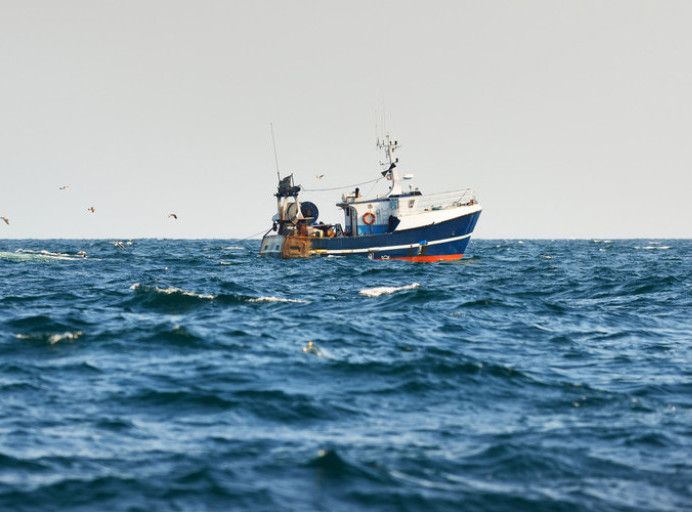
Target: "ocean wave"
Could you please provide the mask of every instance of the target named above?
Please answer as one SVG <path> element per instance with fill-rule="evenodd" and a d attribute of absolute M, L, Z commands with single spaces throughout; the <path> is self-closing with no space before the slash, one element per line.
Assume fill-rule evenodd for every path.
<path fill-rule="evenodd" d="M 200 337 L 195 331 L 183 326 L 177 324 L 172 326 L 164 324 L 161 324 L 152 329 L 145 330 L 142 338 L 147 344 L 156 343 L 161 343 L 168 346 L 175 345 L 182 346 L 203 345 L 205 341 L 204 338 Z"/>
<path fill-rule="evenodd" d="M 14 336 L 18 339 L 25 340 L 46 340 L 52 345 L 64 340 L 73 341 L 83 336 L 85 334 L 81 331 L 74 332 L 67 332 L 56 334 L 18 334 Z"/>
<path fill-rule="evenodd" d="M 0 251 L 0 259 L 3 259 L 13 261 L 53 261 L 55 260 L 70 261 L 85 259 L 83 254 L 73 254 L 56 252 L 52 252 L 44 250 L 37 251 L 24 249 L 18 249 L 14 252 Z"/>
<path fill-rule="evenodd" d="M 63 340 L 73 341 L 81 337 L 84 334 L 81 330 L 76 332 L 65 332 L 61 334 L 53 334 L 48 337 L 48 341 L 51 345 L 59 342 Z"/>
<path fill-rule="evenodd" d="M 230 250 L 246 251 L 250 248 L 237 245 L 214 245 L 216 246 L 212 246 L 202 249 L 205 251 L 209 251 Z"/>
<path fill-rule="evenodd" d="M 309 341 L 307 345 L 302 348 L 302 352 L 308 354 L 313 354 L 314 356 L 331 359 L 335 358 L 326 350 L 317 346 L 313 341 Z"/>
<path fill-rule="evenodd" d="M 152 292 L 164 295 L 176 295 L 207 300 L 211 300 L 215 299 L 215 296 L 210 294 L 200 294 L 184 290 L 176 287 L 162 288 L 155 286 L 151 287 L 143 286 L 139 283 L 135 283 L 129 288 L 135 291 Z"/>
<path fill-rule="evenodd" d="M 283 298 L 272 296 L 263 296 L 261 297 L 248 299 L 248 302 L 255 303 L 269 302 L 270 303 L 274 302 L 293 303 L 302 303 L 306 304 L 310 302 L 306 300 L 297 299 Z"/>
<path fill-rule="evenodd" d="M 223 411 L 238 406 L 237 400 L 200 389 L 159 389 L 152 387 L 143 387 L 128 395 L 115 397 L 112 399 L 118 401 L 146 409 L 151 409 L 176 411 L 176 414 L 197 414 Z"/>
<path fill-rule="evenodd" d="M 246 246 L 241 241 L 135 241 L 136 255 L 112 247 L 108 241 L 1 240 L 0 249 L 26 257 L 50 258 L 84 249 L 102 261 L 27 263 L 0 260 L 0 344 L 0 395 L 5 413 L 0 420 L 6 448 L 0 455 L 0 510 L 281 510 L 288 503 L 295 510 L 459 510 L 556 510 L 685 510 L 692 499 L 689 426 L 692 287 L 692 241 L 642 239 L 603 241 L 473 241 L 461 265 L 421 265 L 392 261 L 385 264 L 355 257 L 286 261 L 256 257 L 259 241 L 247 242 L 247 251 L 218 250 L 219 246 Z M 673 247 L 662 251 L 642 247 Z"/>
<path fill-rule="evenodd" d="M 397 287 L 385 286 L 370 288 L 360 289 L 359 294 L 369 297 L 377 297 L 382 295 L 391 294 L 395 293 L 399 291 L 408 290 L 414 289 L 420 287 L 420 283 L 414 282 L 413 284 Z"/>
<path fill-rule="evenodd" d="M 285 298 L 273 296 L 266 296 L 254 297 L 249 295 L 239 294 L 214 294 L 198 293 L 175 287 L 146 286 L 139 283 L 135 283 L 129 288 L 151 303 L 160 303 L 171 306 L 178 305 L 182 305 L 187 302 L 195 302 L 206 303 L 214 301 L 223 304 L 264 303 L 286 303 L 307 304 L 311 301 L 301 299 Z"/>
<path fill-rule="evenodd" d="M 372 463 L 368 464 L 364 464 L 346 457 L 341 454 L 335 449 L 331 448 L 319 449 L 315 457 L 310 460 L 307 465 L 319 471 L 320 476 L 328 478 L 362 480 L 374 482 L 386 482 L 391 483 L 391 480 L 380 465 Z"/>
<path fill-rule="evenodd" d="M 133 307 L 140 309 L 179 314 L 196 308 L 205 306 L 214 303 L 216 297 L 210 294 L 198 293 L 176 287 L 164 287 L 145 285 L 138 283 L 134 283 L 130 288 L 134 293 L 123 303 L 129 307 Z"/>

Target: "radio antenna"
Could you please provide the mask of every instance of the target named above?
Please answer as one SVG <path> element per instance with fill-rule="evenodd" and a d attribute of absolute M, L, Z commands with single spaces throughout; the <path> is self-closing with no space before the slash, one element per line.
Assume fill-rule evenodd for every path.
<path fill-rule="evenodd" d="M 281 180 L 279 169 L 278 159 L 276 147 L 274 134 L 273 125 L 271 122 L 270 125 L 271 133 L 275 162 L 276 169 L 278 181 L 280 182 Z"/>

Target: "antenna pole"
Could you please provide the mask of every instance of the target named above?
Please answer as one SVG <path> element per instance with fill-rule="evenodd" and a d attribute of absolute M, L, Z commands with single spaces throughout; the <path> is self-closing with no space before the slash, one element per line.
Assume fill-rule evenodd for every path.
<path fill-rule="evenodd" d="M 272 138 L 273 150 L 274 152 L 276 169 L 278 181 L 280 182 L 281 180 L 279 169 L 278 159 L 276 147 L 274 134 L 273 125 L 274 124 L 270 123 L 271 134 Z"/>

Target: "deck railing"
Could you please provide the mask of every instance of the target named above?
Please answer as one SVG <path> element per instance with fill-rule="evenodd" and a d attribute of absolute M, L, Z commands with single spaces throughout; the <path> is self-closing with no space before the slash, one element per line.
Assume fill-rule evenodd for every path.
<path fill-rule="evenodd" d="M 472 188 L 436 194 L 429 194 L 422 196 L 412 196 L 399 198 L 400 204 L 400 213 L 405 215 L 418 213 L 424 211 L 440 210 L 467 205 L 475 204 L 475 194 Z M 413 208 L 407 208 L 407 203 L 412 200 L 416 200 Z"/>

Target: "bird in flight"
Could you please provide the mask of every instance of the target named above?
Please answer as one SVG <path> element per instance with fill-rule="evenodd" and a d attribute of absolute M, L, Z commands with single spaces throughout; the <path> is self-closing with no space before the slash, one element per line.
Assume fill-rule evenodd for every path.
<path fill-rule="evenodd" d="M 96 212 L 95 211 L 95 207 L 92 206 L 86 209 L 92 213 Z"/>
<path fill-rule="evenodd" d="M 168 215 L 168 219 L 169 218 L 173 217 L 172 218 L 176 219 L 178 218 L 176 214 L 175 213 L 171 213 Z"/>
<path fill-rule="evenodd" d="M 0 218 L 1 219 L 8 225 L 10 224 L 9 219 L 8 217 L 3 216 L 1 217 Z"/>
<path fill-rule="evenodd" d="M 324 174 L 316 174 L 315 178 L 316 177 L 318 179 L 322 179 L 324 176 Z"/>
<path fill-rule="evenodd" d="M 59 190 L 67 190 L 69 187 L 69 185 L 64 185 L 59 187 Z"/>
<path fill-rule="evenodd" d="M 113 243 L 124 251 L 126 250 L 125 247 L 122 242 L 118 241 L 117 241 Z"/>

